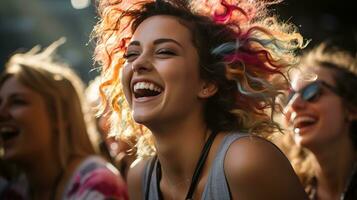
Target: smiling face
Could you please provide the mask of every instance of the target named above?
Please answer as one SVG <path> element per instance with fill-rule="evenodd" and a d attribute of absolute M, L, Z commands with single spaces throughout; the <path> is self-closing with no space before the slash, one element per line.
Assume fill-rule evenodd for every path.
<path fill-rule="evenodd" d="M 305 147 L 311 150 L 312 149 L 322 147 L 327 147 L 331 144 L 344 140 L 349 140 L 349 122 L 346 121 L 347 113 L 346 108 L 345 108 L 341 97 L 339 96 L 326 86 L 321 86 L 321 92 L 314 98 L 309 101 L 305 101 L 302 99 L 300 94 L 295 94 L 285 109 L 286 113 L 286 118 L 294 131 L 296 142 Z M 317 75 L 317 81 L 322 81 L 332 86 L 335 86 L 335 82 L 332 76 L 332 71 L 328 69 L 320 67 L 308 70 L 306 73 L 313 73 Z M 293 78 L 292 86 L 294 91 L 298 91 L 304 88 L 311 83 L 311 81 L 305 80 L 299 75 Z"/>
<path fill-rule="evenodd" d="M 3 144 L 5 152 L 4 159 L 19 162 L 27 162 L 24 160 L 34 160 L 35 156 L 50 151 L 52 145 L 51 140 L 52 131 L 51 130 L 51 124 L 46 104 L 41 95 L 28 88 L 23 85 L 14 77 L 9 77 L 0 88 L 0 139 Z"/>
<path fill-rule="evenodd" d="M 193 44 L 190 31 L 175 18 L 170 16 L 159 15 L 148 18 L 141 23 L 136 30 L 129 45 L 125 56 L 127 60 L 123 70 L 122 82 L 126 98 L 133 111 L 134 120 L 149 127 L 166 123 L 176 122 L 187 117 L 194 112 L 202 112 L 202 101 L 199 97 L 203 90 L 205 83 L 199 78 L 199 59 L 197 51 Z"/>

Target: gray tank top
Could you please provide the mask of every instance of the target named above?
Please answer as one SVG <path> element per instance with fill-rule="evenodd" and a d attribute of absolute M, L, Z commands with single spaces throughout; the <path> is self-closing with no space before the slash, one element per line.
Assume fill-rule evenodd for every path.
<path fill-rule="evenodd" d="M 235 133 L 233 134 L 227 134 L 224 138 L 219 148 L 215 158 L 212 164 L 204 190 L 202 196 L 201 200 L 227 200 L 231 199 L 228 183 L 225 175 L 224 168 L 224 161 L 226 153 L 231 144 L 235 141 L 241 138 L 250 135 L 248 134 Z M 157 188 L 156 169 L 157 162 L 153 163 L 154 164 L 153 169 L 150 175 L 150 166 L 152 162 L 157 161 L 152 158 L 147 162 L 145 169 L 142 184 L 142 188 L 143 200 L 145 197 L 145 191 L 147 191 L 147 185 L 150 185 L 149 192 L 149 200 L 157 200 L 159 199 L 157 191 Z M 147 182 L 150 178 L 150 184 L 147 184 Z"/>

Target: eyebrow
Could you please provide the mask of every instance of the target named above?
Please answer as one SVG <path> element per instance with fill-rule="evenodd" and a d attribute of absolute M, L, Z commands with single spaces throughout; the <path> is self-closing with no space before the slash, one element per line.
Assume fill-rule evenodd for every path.
<path fill-rule="evenodd" d="M 9 97 L 12 98 L 21 97 L 25 97 L 25 98 L 30 94 L 28 92 L 22 91 L 14 91 L 14 92 L 9 94 Z"/>
<path fill-rule="evenodd" d="M 167 38 L 161 38 L 156 40 L 152 43 L 155 45 L 158 45 L 159 44 L 171 42 L 176 44 L 181 47 L 183 47 L 180 43 L 173 39 Z M 140 42 L 138 41 L 133 41 L 127 46 L 140 46 Z"/>
<path fill-rule="evenodd" d="M 183 46 L 180 44 L 180 43 L 173 39 L 165 38 L 160 38 L 162 39 L 158 39 L 154 41 L 154 45 L 157 45 L 163 43 L 171 42 L 176 44 L 181 47 Z"/>
<path fill-rule="evenodd" d="M 138 41 L 134 41 L 130 42 L 128 46 L 140 46 L 140 42 Z"/>

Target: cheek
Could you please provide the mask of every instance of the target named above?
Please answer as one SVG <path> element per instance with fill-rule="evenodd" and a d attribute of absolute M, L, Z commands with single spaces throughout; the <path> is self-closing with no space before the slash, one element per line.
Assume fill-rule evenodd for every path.
<path fill-rule="evenodd" d="M 35 110 L 30 108 L 16 108 L 18 109 L 14 109 L 10 112 L 12 113 L 11 115 L 18 121 L 25 123 L 30 123 L 34 120 L 34 116 L 36 116 L 36 118 L 39 118 L 39 114 L 38 111 Z"/>
<path fill-rule="evenodd" d="M 330 131 L 335 130 L 333 131 L 340 130 L 345 126 L 346 118 L 346 113 L 342 104 L 342 102 L 332 101 L 331 102 L 324 104 L 324 106 L 320 108 L 320 116 L 322 120 L 323 126 L 324 128 L 325 126 L 326 131 Z"/>
<path fill-rule="evenodd" d="M 337 106 L 327 106 L 323 109 L 321 110 L 323 118 L 324 117 L 329 122 L 333 124 L 336 123 L 343 122 L 345 119 L 345 113 L 341 106 L 339 105 L 340 106 L 335 105 Z M 332 103 L 331 105 L 333 105 Z"/>
<path fill-rule="evenodd" d="M 175 84 L 177 87 L 178 83 L 183 86 L 188 85 L 190 88 L 195 86 L 199 79 L 199 75 L 197 66 L 194 66 L 183 62 L 181 63 L 168 63 L 166 68 L 161 69 L 161 73 L 162 77 L 167 81 L 165 82 L 171 82 Z"/>

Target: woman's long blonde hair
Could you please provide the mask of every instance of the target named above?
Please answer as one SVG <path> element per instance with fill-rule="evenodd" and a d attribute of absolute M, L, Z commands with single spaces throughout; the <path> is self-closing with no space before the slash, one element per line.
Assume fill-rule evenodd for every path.
<path fill-rule="evenodd" d="M 77 75 L 66 64 L 54 61 L 54 52 L 56 48 L 64 42 L 64 39 L 60 39 L 41 52 L 39 46 L 35 47 L 28 52 L 14 54 L 8 61 L 0 79 L 0 86 L 9 78 L 13 77 L 25 86 L 40 94 L 45 101 L 49 112 L 54 130 L 57 151 L 59 160 L 62 168 L 66 167 L 72 156 L 86 156 L 95 153 L 95 144 L 97 140 L 97 135 L 92 113 L 83 97 L 84 93 L 84 87 L 83 83 Z"/>

